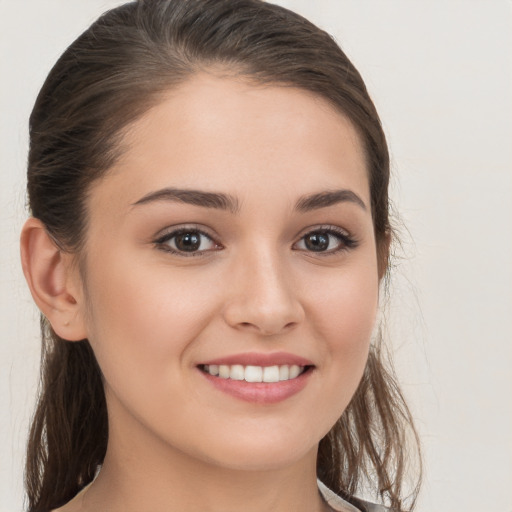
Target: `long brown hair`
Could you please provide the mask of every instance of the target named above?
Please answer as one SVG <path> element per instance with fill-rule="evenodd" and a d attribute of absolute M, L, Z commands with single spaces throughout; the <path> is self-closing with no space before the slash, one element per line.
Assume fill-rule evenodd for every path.
<path fill-rule="evenodd" d="M 386 266 L 388 243 L 391 233 L 388 196 L 389 154 L 379 118 L 359 73 L 330 36 L 299 15 L 281 7 L 258 0 L 138 0 L 106 12 L 67 49 L 50 72 L 38 96 L 30 120 L 30 147 L 28 167 L 28 191 L 31 214 L 42 221 L 61 250 L 80 254 L 87 227 L 87 190 L 111 167 L 123 150 L 120 144 L 124 129 L 160 100 L 161 94 L 182 83 L 201 69 L 221 69 L 253 81 L 298 87 L 323 97 L 352 121 L 362 140 L 366 154 L 375 237 L 382 267 Z M 46 319 L 42 318 L 42 347 L 41 388 L 29 438 L 26 468 L 26 484 L 29 512 L 44 512 L 63 505 L 94 478 L 95 472 L 104 460 L 108 438 L 108 421 L 101 372 L 88 341 L 67 342 L 56 335 Z M 378 499 L 398 510 L 404 510 L 404 480 L 410 450 L 405 447 L 412 437 L 412 447 L 419 449 L 412 419 L 391 371 L 384 363 L 379 339 L 372 346 L 362 381 L 346 411 L 319 446 L 317 476 L 329 487 L 349 499 L 370 482 Z M 419 486 L 413 486 L 410 502 L 413 506 Z"/>

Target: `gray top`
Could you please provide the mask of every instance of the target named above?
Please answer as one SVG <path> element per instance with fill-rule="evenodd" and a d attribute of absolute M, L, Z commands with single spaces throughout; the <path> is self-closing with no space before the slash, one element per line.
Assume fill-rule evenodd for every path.
<path fill-rule="evenodd" d="M 383 506 L 374 504 L 358 499 L 359 508 L 347 502 L 328 488 L 319 480 L 317 480 L 318 487 L 323 498 L 332 509 L 337 512 L 391 512 L 390 509 Z"/>

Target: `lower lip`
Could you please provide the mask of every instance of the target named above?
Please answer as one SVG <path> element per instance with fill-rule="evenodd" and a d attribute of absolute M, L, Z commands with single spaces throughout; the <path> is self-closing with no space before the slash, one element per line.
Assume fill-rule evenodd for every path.
<path fill-rule="evenodd" d="M 300 392 L 306 385 L 314 368 L 309 368 L 303 373 L 296 378 L 285 381 L 281 381 L 273 383 L 265 383 L 263 382 L 253 383 L 242 380 L 225 379 L 211 375 L 203 371 L 198 368 L 198 370 L 209 382 L 219 390 L 236 398 L 249 402 L 261 404 L 271 404 L 280 402 L 285 400 Z"/>

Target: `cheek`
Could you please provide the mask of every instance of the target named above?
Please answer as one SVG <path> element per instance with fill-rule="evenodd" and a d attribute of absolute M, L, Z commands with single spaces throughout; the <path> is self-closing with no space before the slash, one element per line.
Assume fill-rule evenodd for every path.
<path fill-rule="evenodd" d="M 104 377 L 109 413 L 117 427 L 125 432 L 126 425 L 133 425 L 132 418 L 138 418 L 137 424 L 144 425 L 150 429 L 160 428 L 162 437 L 168 436 L 170 430 L 180 431 L 180 426 L 173 411 L 180 410 L 186 419 L 194 413 L 188 391 L 190 387 L 188 365 L 190 350 L 211 315 L 212 298 L 197 290 L 199 282 L 157 265 L 135 264 L 133 256 L 131 261 L 102 259 L 102 265 L 90 266 L 96 270 L 89 273 L 88 286 L 90 293 L 91 310 L 89 320 L 89 339 Z M 187 430 L 194 431 L 189 424 Z"/>
<path fill-rule="evenodd" d="M 149 262 L 142 258 L 137 259 L 132 253 L 129 257 L 109 260 L 108 255 L 100 261 L 92 261 L 88 264 L 93 271 L 88 273 L 88 289 L 91 312 L 89 325 L 92 337 L 108 341 L 124 339 L 123 346 L 133 343 L 156 350 L 168 347 L 171 338 L 175 347 L 177 340 L 187 340 L 187 332 L 192 333 L 201 329 L 201 325 L 210 305 L 210 297 L 204 293 L 212 286 L 201 276 L 191 278 L 191 274 L 185 271 L 168 267 L 159 262 Z"/>
<path fill-rule="evenodd" d="M 342 269 L 337 273 L 324 280 L 321 286 L 317 288 L 317 292 L 312 294 L 310 300 L 311 315 L 321 332 L 328 345 L 332 351 L 343 349 L 357 352 L 360 346 L 368 343 L 374 325 L 378 303 L 378 277 L 374 266 L 361 265 L 350 269 Z"/>
<path fill-rule="evenodd" d="M 108 385 L 123 395 L 127 390 L 137 395 L 152 389 L 165 387 L 165 383 L 171 386 L 179 379 L 182 368 L 186 364 L 187 350 L 209 320 L 212 299 L 197 289 L 198 280 L 189 280 L 182 272 L 173 272 L 158 265 L 150 265 L 139 262 L 132 256 L 131 260 L 118 258 L 114 261 L 106 257 L 101 259 L 102 263 L 91 261 L 88 282 L 90 309 L 88 328 L 89 339 Z"/>
<path fill-rule="evenodd" d="M 322 359 L 332 394 L 333 403 L 339 403 L 338 410 L 340 414 L 347 405 L 356 389 L 362 376 L 366 363 L 378 305 L 378 279 L 375 266 L 363 265 L 349 269 L 341 270 L 338 274 L 325 281 L 317 293 L 310 296 L 310 316 L 312 320 L 312 328 L 316 330 L 316 336 L 323 340 L 322 349 Z"/>
<path fill-rule="evenodd" d="M 366 353 L 369 344 L 375 321 L 378 298 L 378 284 L 358 281 L 357 283 L 345 282 L 343 288 L 335 293 L 325 313 L 330 319 L 325 323 L 326 327 L 325 336 L 329 341 L 328 345 L 334 354 L 342 350 L 346 358 L 353 356 L 357 358 Z"/>

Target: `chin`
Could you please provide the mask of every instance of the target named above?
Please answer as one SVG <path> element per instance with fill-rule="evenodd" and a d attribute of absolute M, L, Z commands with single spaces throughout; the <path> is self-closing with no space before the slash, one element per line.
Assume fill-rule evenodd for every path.
<path fill-rule="evenodd" d="M 214 451 L 210 443 L 209 450 L 202 451 L 205 461 L 226 469 L 242 471 L 271 471 L 293 466 L 303 459 L 311 457 L 315 459 L 319 441 L 311 438 L 297 437 L 286 431 L 284 436 L 282 430 L 280 436 L 249 436 L 245 437 L 239 436 L 228 443 L 218 443 Z"/>
<path fill-rule="evenodd" d="M 259 454 L 239 453 L 236 457 L 224 458 L 220 460 L 214 460 L 208 461 L 218 467 L 221 467 L 228 470 L 254 472 L 263 472 L 276 471 L 288 468 L 297 464 L 307 456 L 309 452 L 303 453 L 287 454 L 283 456 L 272 454 L 263 455 L 260 450 Z M 314 452 L 316 459 L 316 446 Z"/>

